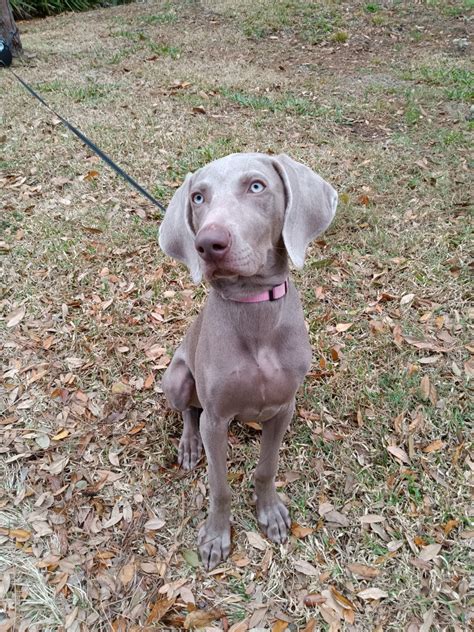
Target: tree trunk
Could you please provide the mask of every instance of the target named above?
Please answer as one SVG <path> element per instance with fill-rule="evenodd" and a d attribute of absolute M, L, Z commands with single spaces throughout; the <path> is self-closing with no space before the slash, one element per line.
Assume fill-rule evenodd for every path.
<path fill-rule="evenodd" d="M 13 56 L 17 56 L 21 55 L 23 51 L 19 33 L 14 20 L 9 0 L 0 0 L 0 36 L 7 44 L 9 46 Z"/>

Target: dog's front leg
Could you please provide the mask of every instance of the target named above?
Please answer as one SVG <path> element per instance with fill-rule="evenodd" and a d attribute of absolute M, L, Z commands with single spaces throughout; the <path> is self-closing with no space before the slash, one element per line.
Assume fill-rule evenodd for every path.
<path fill-rule="evenodd" d="M 283 543 L 287 538 L 288 530 L 291 524 L 288 510 L 278 496 L 275 487 L 275 477 L 277 472 L 279 456 L 279 450 L 284 434 L 290 423 L 295 409 L 294 399 L 288 406 L 283 409 L 274 417 L 262 423 L 261 451 L 254 478 L 257 501 L 257 516 L 259 524 L 269 539 L 277 543 Z"/>
<path fill-rule="evenodd" d="M 208 462 L 208 476 L 210 503 L 208 516 L 199 533 L 199 548 L 202 561 L 206 569 L 210 570 L 228 557 L 230 550 L 230 515 L 231 491 L 227 481 L 227 455 L 228 421 L 220 419 L 214 419 L 204 410 L 201 415 L 200 424 L 201 436 Z"/>

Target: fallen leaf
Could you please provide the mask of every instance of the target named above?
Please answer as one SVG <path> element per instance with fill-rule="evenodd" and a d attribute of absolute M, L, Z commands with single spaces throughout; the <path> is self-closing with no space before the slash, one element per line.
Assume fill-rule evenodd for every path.
<path fill-rule="evenodd" d="M 188 614 L 184 622 L 184 629 L 187 630 L 205 627 L 212 622 L 223 617 L 224 613 L 220 610 L 216 608 L 214 608 L 207 610 L 199 610 L 197 609 L 189 613 Z"/>
<path fill-rule="evenodd" d="M 291 526 L 291 531 L 294 536 L 300 539 L 304 538 L 314 532 L 314 529 L 310 527 L 306 527 L 302 526 L 297 523 L 293 523 Z"/>
<path fill-rule="evenodd" d="M 324 517 L 325 515 L 334 509 L 334 506 L 329 502 L 322 502 L 324 503 L 320 503 L 318 511 L 319 511 L 320 516 Z"/>
<path fill-rule="evenodd" d="M 266 550 L 267 546 L 267 542 L 257 533 L 249 530 L 246 534 L 249 544 L 253 547 L 262 551 Z"/>
<path fill-rule="evenodd" d="M 35 439 L 36 444 L 42 449 L 46 450 L 50 445 L 50 440 L 49 436 L 45 434 L 40 434 L 42 435 L 38 435 Z"/>
<path fill-rule="evenodd" d="M 325 597 L 319 593 L 310 593 L 305 596 L 303 600 L 305 606 L 308 607 L 314 607 L 323 603 L 327 600 L 326 599 Z"/>
<path fill-rule="evenodd" d="M 474 376 L 474 359 L 473 361 L 472 359 L 465 362 L 464 363 L 464 368 L 466 375 L 468 379 L 472 379 Z"/>
<path fill-rule="evenodd" d="M 146 624 L 158 623 L 174 604 L 177 598 L 175 597 L 169 599 L 165 598 L 159 598 L 155 603 L 151 611 L 146 620 Z"/>
<path fill-rule="evenodd" d="M 428 350 L 440 353 L 447 353 L 452 349 L 443 347 L 437 344 L 436 340 L 430 339 L 419 340 L 411 336 L 403 335 L 402 338 L 409 344 L 419 349 Z"/>
<path fill-rule="evenodd" d="M 351 610 L 355 609 L 355 607 L 353 603 L 333 587 L 330 588 L 332 595 L 337 602 L 345 609 L 351 609 Z"/>
<path fill-rule="evenodd" d="M 361 591 L 356 595 L 362 599 L 367 600 L 380 599 L 388 597 L 388 593 L 387 592 L 375 587 L 371 587 Z"/>
<path fill-rule="evenodd" d="M 195 605 L 195 598 L 191 590 L 188 586 L 181 586 L 179 590 L 179 593 L 182 600 L 187 604 L 191 604 Z"/>
<path fill-rule="evenodd" d="M 62 430 L 51 438 L 54 441 L 59 441 L 69 436 L 69 430 L 65 429 L 62 429 Z"/>
<path fill-rule="evenodd" d="M 435 612 L 434 608 L 430 608 L 430 610 L 429 610 L 423 614 L 423 623 L 420 627 L 418 631 L 419 632 L 430 632 L 434 620 Z"/>
<path fill-rule="evenodd" d="M 380 574 L 380 570 L 363 564 L 357 563 L 353 563 L 348 565 L 347 569 L 348 568 L 352 574 L 358 577 L 365 579 L 372 579 L 376 577 Z"/>
<path fill-rule="evenodd" d="M 325 520 L 331 523 L 334 523 L 344 527 L 348 527 L 350 523 L 347 516 L 336 510 L 332 510 L 325 514 L 324 517 Z"/>
<path fill-rule="evenodd" d="M 90 181 L 96 178 L 100 175 L 98 171 L 94 170 L 89 170 L 84 177 L 85 180 Z"/>
<path fill-rule="evenodd" d="M 458 526 L 460 521 L 457 519 L 449 519 L 442 527 L 445 534 L 445 535 L 449 535 L 449 534 L 452 530 Z"/>
<path fill-rule="evenodd" d="M 423 448 L 423 452 L 428 453 L 429 453 L 441 450 L 446 446 L 446 443 L 440 439 L 437 439 L 427 445 Z"/>
<path fill-rule="evenodd" d="M 154 344 L 145 350 L 145 355 L 151 360 L 155 360 L 161 357 L 166 354 L 166 349 L 164 348 L 159 344 Z"/>
<path fill-rule="evenodd" d="M 383 522 L 385 521 L 385 517 L 381 515 L 375 514 L 367 514 L 363 516 L 361 516 L 360 520 L 362 524 L 371 524 Z"/>
<path fill-rule="evenodd" d="M 341 333 L 346 331 L 353 326 L 353 323 L 339 323 L 338 325 L 337 323 L 335 328 L 338 333 Z"/>
<path fill-rule="evenodd" d="M 401 461 L 408 464 L 410 463 L 410 460 L 408 455 L 402 448 L 395 446 L 387 446 L 387 451 Z"/>
<path fill-rule="evenodd" d="M 442 548 L 442 544 L 431 544 L 422 548 L 419 555 L 420 559 L 427 562 L 433 560 L 438 554 Z"/>
<path fill-rule="evenodd" d="M 162 528 L 165 524 L 165 520 L 164 520 L 160 518 L 156 517 L 147 521 L 144 525 L 144 529 L 152 531 L 153 530 L 158 530 Z"/>
<path fill-rule="evenodd" d="M 8 532 L 8 536 L 13 539 L 17 540 L 19 542 L 25 542 L 32 537 L 32 532 L 22 529 L 10 529 Z"/>
<path fill-rule="evenodd" d="M 232 625 L 228 630 L 228 632 L 246 632 L 250 629 L 248 623 L 249 619 L 248 618 L 243 620 Z"/>
<path fill-rule="evenodd" d="M 120 572 L 119 572 L 118 576 L 121 582 L 125 585 L 129 583 L 135 576 L 136 568 L 135 563 L 131 562 L 121 568 Z"/>
<path fill-rule="evenodd" d="M 288 629 L 288 622 L 283 620 L 277 619 L 273 624 L 271 630 L 271 632 L 283 632 Z"/>
<path fill-rule="evenodd" d="M 403 296 L 402 297 L 400 300 L 400 305 L 403 306 L 407 305 L 413 301 L 415 297 L 415 294 L 411 293 Z"/>
<path fill-rule="evenodd" d="M 154 373 L 150 373 L 146 378 L 144 382 L 144 389 L 150 389 L 152 386 L 154 382 L 155 378 Z"/>
<path fill-rule="evenodd" d="M 6 328 L 10 328 L 14 327 L 19 324 L 24 317 L 26 312 L 26 307 L 23 305 L 18 308 L 12 312 L 7 316 L 6 323 Z"/>
<path fill-rule="evenodd" d="M 308 562 L 304 560 L 296 560 L 294 563 L 295 570 L 305 575 L 310 576 L 318 576 L 319 572 L 313 565 Z"/>
<path fill-rule="evenodd" d="M 111 389 L 112 393 L 117 394 L 130 394 L 132 393 L 132 389 L 130 385 L 122 382 L 117 382 L 113 384 Z"/>
<path fill-rule="evenodd" d="M 111 464 L 118 467 L 120 466 L 120 464 L 117 452 L 116 452 L 112 449 L 110 449 L 108 454 L 108 458 Z"/>

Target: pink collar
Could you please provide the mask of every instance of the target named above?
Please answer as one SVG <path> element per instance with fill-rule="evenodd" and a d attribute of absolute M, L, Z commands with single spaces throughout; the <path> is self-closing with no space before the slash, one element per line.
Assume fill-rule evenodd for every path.
<path fill-rule="evenodd" d="M 255 295 L 242 298 L 238 299 L 231 299 L 237 302 L 246 303 L 254 303 L 270 301 L 274 301 L 281 298 L 287 294 L 288 288 L 288 280 L 285 280 L 282 284 L 278 285 L 267 291 Z"/>

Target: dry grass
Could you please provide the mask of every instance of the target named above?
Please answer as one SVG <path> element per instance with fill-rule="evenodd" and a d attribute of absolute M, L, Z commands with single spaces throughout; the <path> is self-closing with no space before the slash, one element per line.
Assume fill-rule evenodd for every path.
<path fill-rule="evenodd" d="M 337 220 L 323 240 L 313 245 L 305 271 L 298 275 L 314 350 L 314 366 L 299 397 L 298 414 L 282 448 L 279 485 L 296 524 L 289 544 L 279 548 L 264 541 L 255 549 L 246 534 L 258 533 L 253 510 L 251 474 L 258 454 L 258 434 L 248 427 L 232 426 L 228 467 L 234 492 L 233 557 L 209 575 L 196 563 L 196 531 L 206 512 L 205 464 L 186 476 L 175 466 L 180 420 L 166 409 L 159 386 L 161 371 L 204 297 L 206 289 L 193 287 L 183 269 L 160 254 L 155 240 L 159 214 L 98 162 L 4 71 L 0 73 L 3 94 L 1 178 L 3 248 L 2 344 L 4 401 L 0 423 L 0 570 L 0 628 L 36 630 L 179 629 L 192 626 L 193 600 L 198 612 L 219 608 L 205 619 L 210 630 L 287 629 L 292 630 L 465 630 L 470 620 L 468 583 L 470 432 L 468 377 L 472 375 L 469 290 L 470 238 L 468 180 L 472 76 L 463 40 L 467 37 L 468 2 L 231 2 L 150 2 L 20 24 L 27 58 L 15 68 L 55 106 L 165 202 L 187 171 L 233 151 L 286 152 L 314 167 L 338 189 L 341 201 Z M 16 326 L 6 327 L 13 311 L 24 306 L 26 313 Z M 304 606 L 307 593 L 322 594 L 323 606 Z M 361 590 L 382 589 L 382 599 L 364 599 Z M 155 517 L 160 529 L 144 528 Z M 297 525 L 310 528 L 304 538 Z"/>

